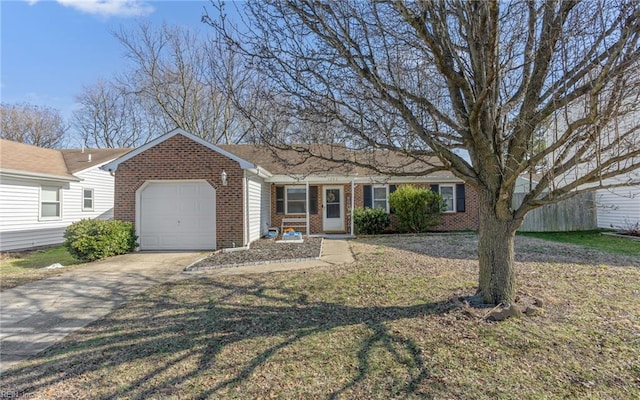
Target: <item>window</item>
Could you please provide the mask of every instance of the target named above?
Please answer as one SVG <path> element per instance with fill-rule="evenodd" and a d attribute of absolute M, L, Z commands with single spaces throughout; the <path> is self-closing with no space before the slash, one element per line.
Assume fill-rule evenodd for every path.
<path fill-rule="evenodd" d="M 395 192 L 396 188 L 395 183 L 390 185 L 363 185 L 363 206 L 367 208 L 379 208 L 384 210 L 388 213 L 394 214 L 393 208 L 391 208 L 388 200 L 391 193 Z"/>
<path fill-rule="evenodd" d="M 440 194 L 444 200 L 446 205 L 446 209 L 445 212 L 456 212 L 455 203 L 455 196 L 454 185 L 440 185 L 439 188 Z"/>
<path fill-rule="evenodd" d="M 40 217 L 44 219 L 48 219 L 61 218 L 61 197 L 60 188 L 56 187 L 50 187 L 42 186 L 41 189 L 40 204 Z"/>
<path fill-rule="evenodd" d="M 306 186 L 275 186 L 276 198 L 276 214 L 306 214 Z M 318 214 L 318 186 L 309 186 L 309 214 Z"/>
<path fill-rule="evenodd" d="M 388 212 L 388 188 L 385 184 L 384 186 L 373 186 L 373 207 L 371 208 L 377 209 L 381 209 Z"/>
<path fill-rule="evenodd" d="M 92 211 L 94 207 L 94 190 L 92 189 L 88 189 L 84 188 L 83 191 L 82 207 L 83 211 Z"/>
<path fill-rule="evenodd" d="M 286 187 L 285 194 L 286 214 L 306 214 L 306 187 Z"/>

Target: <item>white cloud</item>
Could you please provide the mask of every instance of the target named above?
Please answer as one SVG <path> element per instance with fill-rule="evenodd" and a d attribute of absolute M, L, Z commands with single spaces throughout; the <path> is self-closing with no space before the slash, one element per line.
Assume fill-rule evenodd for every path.
<path fill-rule="evenodd" d="M 88 14 L 99 15 L 105 17 L 136 17 L 148 15 L 154 11 L 154 8 L 147 2 L 143 0 L 55 0 L 60 4 L 66 7 L 69 7 Z M 40 0 L 24 0 L 31 5 L 35 4 Z"/>

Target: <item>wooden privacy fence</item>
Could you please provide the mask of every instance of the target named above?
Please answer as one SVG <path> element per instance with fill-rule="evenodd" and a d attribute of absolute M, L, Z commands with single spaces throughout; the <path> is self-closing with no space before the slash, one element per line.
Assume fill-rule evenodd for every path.
<path fill-rule="evenodd" d="M 529 212 L 526 216 L 518 231 L 541 232 L 550 232 L 569 231 L 590 230 L 597 229 L 597 222 L 595 193 L 584 193 L 560 202 L 540 207 Z M 512 204 L 516 207 L 520 205 L 525 195 L 524 193 L 515 193 Z"/>

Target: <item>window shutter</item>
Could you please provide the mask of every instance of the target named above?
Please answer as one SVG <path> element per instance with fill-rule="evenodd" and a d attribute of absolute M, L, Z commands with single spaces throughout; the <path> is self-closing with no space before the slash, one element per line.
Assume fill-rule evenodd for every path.
<path fill-rule="evenodd" d="M 456 184 L 456 212 L 465 212 L 465 184 Z"/>
<path fill-rule="evenodd" d="M 389 193 L 389 195 L 394 192 L 396 191 L 397 187 L 396 185 L 389 185 L 388 195 Z M 391 206 L 390 202 L 389 204 L 389 213 L 391 214 L 395 214 L 395 209 L 392 207 Z M 389 199 L 388 200 L 389 202 Z"/>
<path fill-rule="evenodd" d="M 276 189 L 276 214 L 284 214 L 285 209 L 284 192 L 284 187 L 282 186 L 276 186 L 275 191 Z"/>
<path fill-rule="evenodd" d="M 366 208 L 373 208 L 372 193 L 372 186 L 370 185 L 363 185 L 363 206 Z"/>
<path fill-rule="evenodd" d="M 309 213 L 312 214 L 318 214 L 318 186 L 309 186 Z"/>
<path fill-rule="evenodd" d="M 430 190 L 435 193 L 439 193 L 439 185 L 437 184 L 433 184 L 431 185 L 430 186 Z"/>

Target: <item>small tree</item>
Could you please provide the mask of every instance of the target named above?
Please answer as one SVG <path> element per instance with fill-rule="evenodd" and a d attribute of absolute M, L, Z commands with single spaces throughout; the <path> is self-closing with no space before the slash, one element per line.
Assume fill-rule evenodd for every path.
<path fill-rule="evenodd" d="M 395 209 L 395 212 L 399 229 L 404 232 L 420 233 L 425 232 L 440 223 L 442 213 L 446 208 L 446 204 L 440 194 L 421 188 L 416 187 L 412 185 L 401 185 L 395 191 L 389 195 L 390 206 Z"/>
<path fill-rule="evenodd" d="M 354 211 L 354 222 L 356 233 L 361 234 L 381 234 L 386 228 L 390 226 L 391 222 L 389 215 L 383 209 L 357 208 Z"/>

